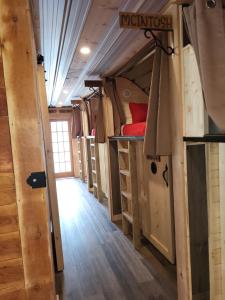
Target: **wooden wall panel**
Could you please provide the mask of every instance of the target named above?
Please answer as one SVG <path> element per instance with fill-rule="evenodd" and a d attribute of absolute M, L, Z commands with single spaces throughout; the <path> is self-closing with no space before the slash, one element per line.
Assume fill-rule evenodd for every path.
<path fill-rule="evenodd" d="M 14 187 L 6 189 L 0 189 L 1 190 L 0 195 L 0 206 L 5 205 L 6 205 L 16 202 L 16 192 Z"/>
<path fill-rule="evenodd" d="M 7 111 L 7 106 L 6 97 L 5 88 L 3 87 L 1 87 L 1 78 L 0 81 L 0 116 L 7 116 L 8 112 Z M 0 72 L 0 74 L 2 74 L 4 73 L 1 73 L 1 69 Z M 1 61 L 0 64 L 1 66 Z M 0 77 L 2 77 L 1 75 Z"/>
<path fill-rule="evenodd" d="M 8 118 L 9 117 L 5 116 L 6 117 L 0 116 L 0 129 L 1 127 L 0 134 L 0 154 L 1 152 L 0 159 L 0 173 L 3 172 L 13 172 L 12 156 L 11 145 L 10 137 L 9 126 Z M 1 108 L 0 110 L 1 112 Z"/>
<path fill-rule="evenodd" d="M 7 233 L 14 232 L 19 230 L 18 223 L 18 215 L 16 203 L 13 203 L 13 204 L 1 206 L 0 209 L 0 234 L 3 233 Z"/>
<path fill-rule="evenodd" d="M 4 234 L 0 234 L 0 261 L 1 261 L 12 259 L 19 258 L 22 256 L 21 251 L 21 243 L 20 239 L 19 232 L 12 232 L 14 233 Z"/>
<path fill-rule="evenodd" d="M 0 53 L 0 299 L 14 300 L 15 299 L 22 300 L 26 299 L 25 293 L 21 291 L 24 289 L 24 276 L 22 263 L 21 242 L 19 233 L 18 216 L 18 211 L 16 203 L 15 183 L 13 165 L 11 143 L 9 124 L 6 93 L 5 88 L 1 50 Z"/>
<path fill-rule="evenodd" d="M 0 173 L 0 188 L 1 190 L 10 189 L 14 188 L 15 186 L 14 174 L 12 173 Z"/>
<path fill-rule="evenodd" d="M 18 299 L 40 300 L 44 299 L 53 300 L 55 297 L 52 258 L 50 238 L 49 215 L 45 189 L 38 189 L 34 190 L 26 184 L 26 180 L 31 172 L 46 170 L 43 155 L 43 145 L 38 106 L 37 72 L 36 65 L 36 53 L 34 47 L 33 34 L 28 0 L 13 1 L 0 0 L 0 41 L 4 74 L 4 79 L 1 77 L 1 86 L 5 82 L 10 129 L 14 168 L 14 173 L 0 173 L 0 188 L 12 190 L 15 175 L 15 182 L 22 251 L 23 257 L 18 259 L 11 259 L 0 263 L 0 296 L 4 295 L 1 289 L 4 289 L 6 295 L 4 299 Z M 11 231 L 18 231 L 16 204 L 5 205 L 0 207 L 1 215 L 1 232 L 8 232 L 9 227 Z M 7 295 L 7 288 L 11 289 Z M 26 291 L 24 294 L 24 287 Z"/>
<path fill-rule="evenodd" d="M 12 289 L 8 289 L 0 290 L 0 300 L 23 300 L 27 299 L 26 296 L 26 294 L 25 289 L 16 289 L 10 288 Z"/>
<path fill-rule="evenodd" d="M 0 289 L 14 288 L 21 289 L 24 287 L 24 281 L 23 270 L 22 259 L 15 259 L 11 260 L 0 262 Z"/>

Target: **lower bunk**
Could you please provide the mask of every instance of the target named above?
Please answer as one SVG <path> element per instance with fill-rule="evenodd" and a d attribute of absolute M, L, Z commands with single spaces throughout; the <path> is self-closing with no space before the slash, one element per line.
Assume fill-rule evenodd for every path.
<path fill-rule="evenodd" d="M 108 142 L 109 150 L 109 161 L 110 195 L 109 203 L 111 218 L 113 222 L 122 219 L 122 228 L 125 235 L 132 233 L 133 242 L 135 247 L 139 248 L 143 237 L 152 243 L 171 263 L 175 264 L 174 227 L 173 204 L 172 173 L 171 156 L 161 156 L 156 159 L 146 158 L 143 153 L 144 136 L 120 136 L 109 138 Z"/>

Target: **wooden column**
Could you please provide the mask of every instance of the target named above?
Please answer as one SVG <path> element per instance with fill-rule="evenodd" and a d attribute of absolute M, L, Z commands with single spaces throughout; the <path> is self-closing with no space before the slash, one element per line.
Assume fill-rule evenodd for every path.
<path fill-rule="evenodd" d="M 58 201 L 56 187 L 56 181 L 54 171 L 54 166 L 52 144 L 51 136 L 50 123 L 48 109 L 47 98 L 45 86 L 45 80 L 44 69 L 42 65 L 38 65 L 38 82 L 39 92 L 40 108 L 43 127 L 43 133 L 45 148 L 46 163 L 47 173 L 48 187 L 48 191 L 50 206 L 52 226 L 56 259 L 56 267 L 57 271 L 62 271 L 64 267 L 61 236 L 60 226 L 58 205 Z"/>
<path fill-rule="evenodd" d="M 36 58 L 33 39 L 33 34 L 28 0 L 0 0 L 0 43 L 2 50 L 3 65 L 8 106 L 13 159 L 15 175 L 15 183 L 22 251 L 26 295 L 26 299 L 32 300 L 55 299 L 50 233 L 49 222 L 49 213 L 45 188 L 32 189 L 26 182 L 27 178 L 31 172 L 41 171 L 45 170 L 43 142 L 40 121 L 40 117 L 37 106 L 38 100 Z"/>

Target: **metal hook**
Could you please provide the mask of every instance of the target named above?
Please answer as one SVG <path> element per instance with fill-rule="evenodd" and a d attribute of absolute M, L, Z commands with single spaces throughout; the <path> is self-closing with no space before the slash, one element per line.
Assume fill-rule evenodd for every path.
<path fill-rule="evenodd" d="M 169 46 L 168 45 L 167 49 L 162 45 L 162 41 L 155 35 L 151 29 L 145 29 L 144 34 L 147 39 L 153 38 L 155 43 L 155 47 L 158 47 L 164 51 L 167 55 L 171 55 L 175 53 L 174 48 L 173 48 Z"/>

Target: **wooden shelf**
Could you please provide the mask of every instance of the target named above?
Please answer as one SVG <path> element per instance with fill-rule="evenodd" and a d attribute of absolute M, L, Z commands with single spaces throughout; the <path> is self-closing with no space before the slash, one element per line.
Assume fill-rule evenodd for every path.
<path fill-rule="evenodd" d="M 126 219 L 129 223 L 133 224 L 133 218 L 129 213 L 124 211 L 125 212 L 122 212 L 123 217 L 126 218 Z"/>
<path fill-rule="evenodd" d="M 131 199 L 131 193 L 125 191 L 121 191 L 122 196 L 123 196 L 128 199 Z"/>
<path fill-rule="evenodd" d="M 120 174 L 121 174 L 125 176 L 130 176 L 130 174 L 129 170 L 120 170 Z"/>
<path fill-rule="evenodd" d="M 128 154 L 129 153 L 129 149 L 125 148 L 122 148 L 118 149 L 119 153 L 127 153 Z"/>

